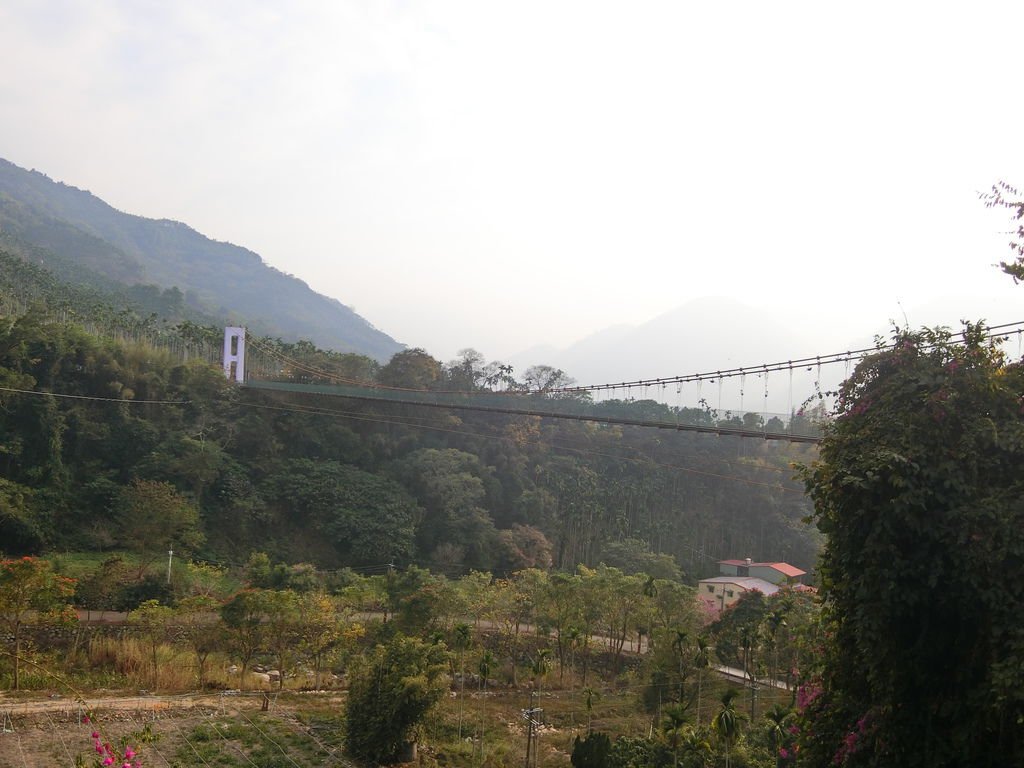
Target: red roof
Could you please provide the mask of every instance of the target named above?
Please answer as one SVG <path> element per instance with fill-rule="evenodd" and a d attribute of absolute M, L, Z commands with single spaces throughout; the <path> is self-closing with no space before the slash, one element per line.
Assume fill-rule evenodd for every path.
<path fill-rule="evenodd" d="M 769 567 L 778 571 L 788 577 L 798 577 L 806 574 L 806 572 L 784 562 L 751 562 L 749 563 L 745 560 L 730 559 L 719 561 L 719 564 L 741 567 Z"/>
<path fill-rule="evenodd" d="M 755 565 L 769 566 L 789 577 L 796 577 L 805 575 L 805 571 L 783 562 L 779 562 L 777 563 L 760 563 Z"/>

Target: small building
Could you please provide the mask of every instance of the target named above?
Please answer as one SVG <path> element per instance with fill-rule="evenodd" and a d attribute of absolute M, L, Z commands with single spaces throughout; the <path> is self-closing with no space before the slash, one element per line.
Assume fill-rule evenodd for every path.
<path fill-rule="evenodd" d="M 737 602 L 743 594 L 753 591 L 760 592 L 766 596 L 772 595 L 779 591 L 779 586 L 761 578 L 748 576 L 720 576 L 700 580 L 698 587 L 698 599 L 712 612 L 720 612 Z"/>
<path fill-rule="evenodd" d="M 719 561 L 720 576 L 700 580 L 698 587 L 698 600 L 712 613 L 718 613 L 736 603 L 744 593 L 756 591 L 768 596 L 775 595 L 782 587 L 790 587 L 798 591 L 813 589 L 803 585 L 801 580 L 807 572 L 783 562 L 754 562 L 749 558 L 742 560 L 727 560 Z"/>
<path fill-rule="evenodd" d="M 727 560 L 719 561 L 720 573 L 724 576 L 738 576 L 759 578 L 777 585 L 785 583 L 793 585 L 802 583 L 802 579 L 806 572 L 784 562 L 753 562 L 749 557 L 744 560 Z"/>

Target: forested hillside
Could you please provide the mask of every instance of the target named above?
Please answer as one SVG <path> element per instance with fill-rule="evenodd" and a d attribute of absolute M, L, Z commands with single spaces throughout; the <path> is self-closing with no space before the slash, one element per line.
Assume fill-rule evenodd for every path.
<path fill-rule="evenodd" d="M 291 340 L 311 339 L 321 346 L 365 354 L 383 362 L 403 346 L 336 300 L 318 294 L 300 280 L 267 266 L 256 253 L 232 244 L 211 240 L 178 221 L 148 219 L 122 213 L 88 192 L 52 180 L 38 172 L 25 170 L 0 158 L 0 244 L 48 268 L 64 281 L 111 290 L 111 283 L 123 286 L 156 286 L 159 291 L 173 289 L 180 292 L 182 304 L 195 313 L 245 324 L 258 332 Z"/>
<path fill-rule="evenodd" d="M 475 568 L 507 572 L 530 566 L 569 568 L 602 562 L 635 571 L 669 574 L 679 565 L 691 578 L 713 570 L 715 559 L 740 556 L 786 560 L 811 571 L 819 542 L 802 520 L 809 513 L 806 498 L 792 478 L 791 461 L 806 459 L 811 448 L 768 442 L 492 414 L 471 414 L 249 390 L 229 384 L 216 366 L 143 342 L 105 340 L 39 311 L 3 318 L 0 335 L 0 540 L 7 555 L 62 549 L 146 549 L 152 557 L 171 549 L 227 562 L 259 550 L 281 560 L 330 567 L 417 563 L 452 574 Z M 404 351 L 383 367 L 364 357 L 329 353 L 301 344 L 288 346 L 288 354 L 384 383 L 411 383 L 426 375 L 431 386 L 483 386 L 487 367 L 472 353 L 445 365 L 420 350 Z M 648 401 L 616 405 L 627 413 L 666 408 Z"/>

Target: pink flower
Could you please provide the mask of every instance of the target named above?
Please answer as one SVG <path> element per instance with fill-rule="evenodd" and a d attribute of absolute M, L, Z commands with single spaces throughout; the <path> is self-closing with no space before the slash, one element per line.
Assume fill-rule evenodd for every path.
<path fill-rule="evenodd" d="M 780 748 L 779 751 L 779 756 L 784 759 L 788 758 L 790 756 L 789 751 L 785 748 Z"/>
<path fill-rule="evenodd" d="M 98 732 L 97 731 L 93 731 L 91 735 L 92 738 L 95 739 L 99 739 L 100 736 Z"/>
<path fill-rule="evenodd" d="M 130 760 L 135 755 L 135 751 L 131 747 L 127 747 L 124 753 L 125 760 Z"/>
<path fill-rule="evenodd" d="M 104 759 L 102 765 L 107 766 L 112 765 L 114 761 L 112 757 L 109 756 Z"/>

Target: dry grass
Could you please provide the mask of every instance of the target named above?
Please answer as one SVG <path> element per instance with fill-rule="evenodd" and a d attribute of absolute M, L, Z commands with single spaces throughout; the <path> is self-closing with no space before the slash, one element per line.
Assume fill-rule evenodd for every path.
<path fill-rule="evenodd" d="M 135 638 L 100 637 L 90 641 L 87 654 L 88 665 L 92 675 L 102 677 L 107 688 L 113 686 L 129 690 L 137 689 L 154 690 L 164 693 L 182 693 L 196 690 L 198 686 L 198 673 L 194 655 L 178 647 L 167 644 L 159 645 L 157 652 L 157 677 L 154 685 L 153 666 L 151 651 L 147 644 Z M 207 660 L 206 683 L 209 688 L 218 689 L 237 687 L 237 676 L 228 675 L 226 658 L 222 655 L 214 655 Z"/>

